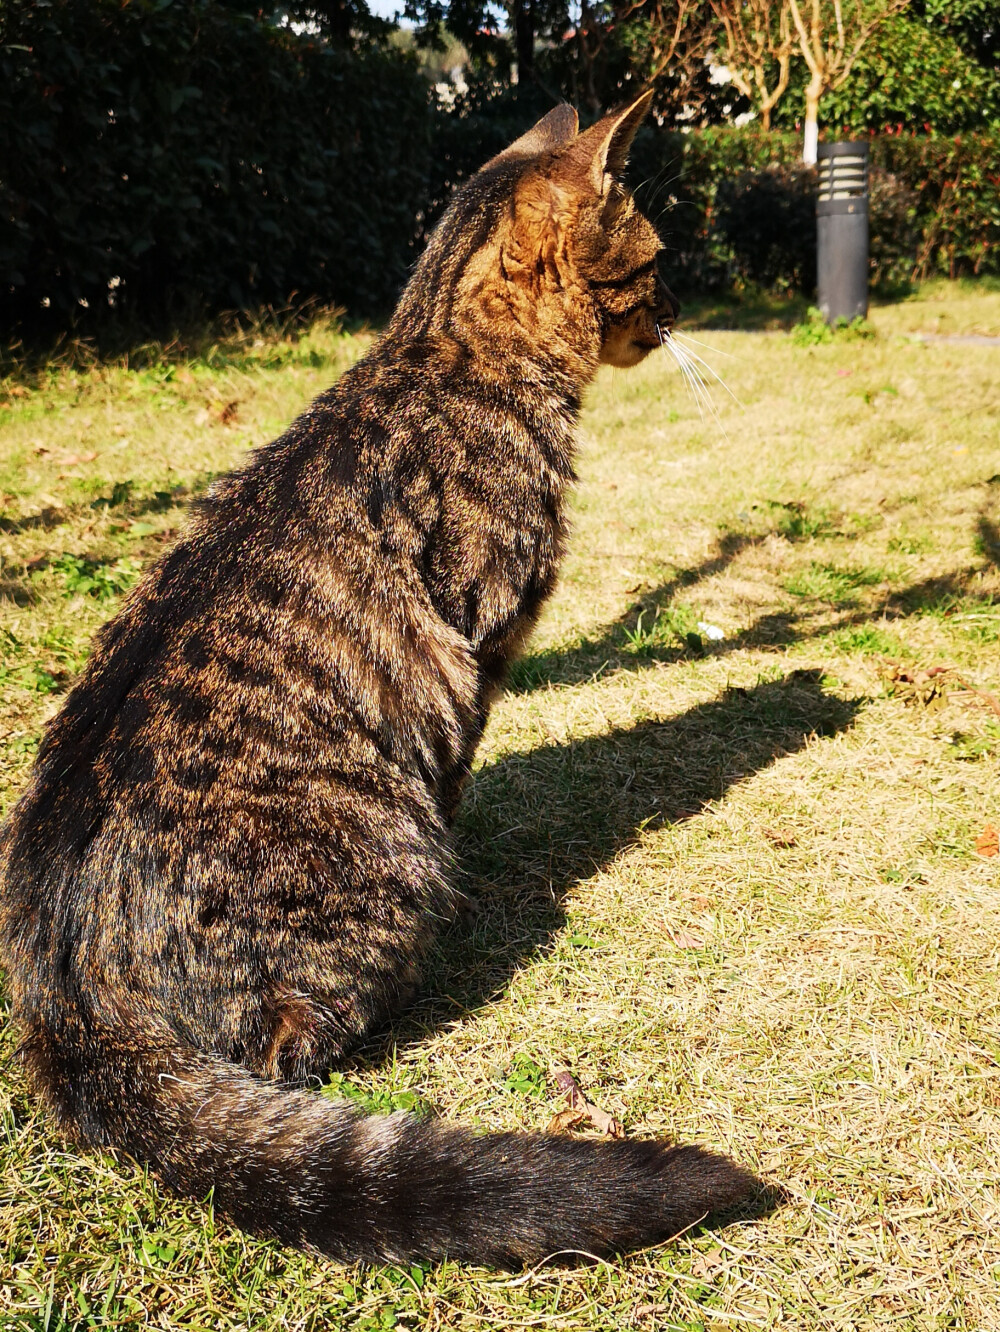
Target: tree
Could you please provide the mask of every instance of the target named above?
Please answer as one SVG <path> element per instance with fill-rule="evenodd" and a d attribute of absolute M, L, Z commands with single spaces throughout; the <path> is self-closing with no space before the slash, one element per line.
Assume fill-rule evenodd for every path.
<path fill-rule="evenodd" d="M 759 112 L 763 128 L 769 131 L 772 111 L 786 90 L 789 80 L 791 58 L 796 48 L 788 0 L 710 0 L 725 37 L 725 60 L 730 80 Z"/>
<path fill-rule="evenodd" d="M 788 0 L 800 52 L 809 70 L 810 77 L 805 90 L 806 110 L 804 132 L 803 161 L 809 166 L 817 161 L 819 101 L 824 94 L 839 89 L 848 79 L 860 54 L 872 36 L 885 21 L 906 8 L 911 0 Z"/>
<path fill-rule="evenodd" d="M 915 5 L 908 12 L 894 16 L 880 28 L 857 61 L 847 86 L 823 96 L 820 111 L 823 121 L 858 134 L 901 125 L 939 134 L 956 134 L 1000 122 L 1000 73 L 994 56 L 981 63 L 975 58 L 978 42 L 965 50 L 954 27 L 942 24 L 936 16 L 920 16 Z M 789 98 L 779 113 L 784 119 Z"/>
<path fill-rule="evenodd" d="M 595 112 L 620 94 L 621 83 L 626 77 L 635 85 L 653 87 L 659 93 L 657 110 L 677 112 L 689 104 L 685 94 L 693 94 L 698 77 L 705 69 L 715 30 L 703 0 L 599 0 L 599 4 L 581 0 L 579 21 L 575 25 L 576 52 L 585 104 Z M 618 67 L 617 85 L 613 90 L 599 75 L 602 59 L 605 66 Z"/>
<path fill-rule="evenodd" d="M 945 35 L 955 41 L 962 51 L 984 68 L 995 72 L 1000 64 L 1000 0 L 913 0 L 913 14 L 931 28 L 943 29 Z"/>
<path fill-rule="evenodd" d="M 696 120 L 721 118 L 723 97 L 710 81 L 707 61 L 715 34 L 715 19 L 708 0 L 503 0 L 491 5 L 490 0 L 406 0 L 406 16 L 419 23 L 423 41 L 435 41 L 444 26 L 462 41 L 475 64 L 488 67 L 502 76 L 512 53 L 517 60 L 519 84 L 535 84 L 554 100 L 564 96 L 594 114 L 634 93 L 636 87 L 654 87 L 656 113 L 669 120 L 679 115 Z"/>

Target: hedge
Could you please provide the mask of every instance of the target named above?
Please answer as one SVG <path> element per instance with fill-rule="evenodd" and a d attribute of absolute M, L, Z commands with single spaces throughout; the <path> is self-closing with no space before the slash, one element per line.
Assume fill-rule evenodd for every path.
<path fill-rule="evenodd" d="M 682 294 L 736 284 L 810 292 L 815 280 L 814 174 L 799 164 L 800 137 L 746 129 L 712 129 L 686 134 L 646 128 L 635 143 L 632 174 L 648 212 L 657 218 L 667 246 L 666 261 Z M 871 276 L 875 284 L 895 285 L 937 276 L 1000 274 L 1000 132 L 941 137 L 902 134 L 870 136 L 871 186 L 870 210 Z"/>
<path fill-rule="evenodd" d="M 438 105 L 414 60 L 393 48 L 340 49 L 271 25 L 219 0 L 4 0 L 0 7 L 0 338 L 44 342 L 60 331 L 93 334 L 112 323 L 149 337 L 189 318 L 309 297 L 345 305 L 353 315 L 376 317 L 388 310 L 452 188 L 548 108 L 539 89 L 474 86 L 447 110 Z M 810 291 L 815 275 L 814 177 L 799 164 L 797 135 L 727 128 L 681 133 L 652 126 L 636 139 L 632 179 L 666 239 L 669 278 L 683 296 L 737 284 Z M 1000 273 L 1000 133 L 937 138 L 901 134 L 872 138 L 872 273 L 876 281 L 899 283 L 931 274 Z"/>
<path fill-rule="evenodd" d="M 28 336 L 75 324 L 78 329 L 95 328 L 110 312 L 132 326 L 153 330 L 186 315 L 284 301 L 295 291 L 368 312 L 390 307 L 415 253 L 414 218 L 426 203 L 434 116 L 427 85 L 413 60 L 393 49 L 339 50 L 204 0 L 6 0 L 0 7 L 0 324 Z"/>
<path fill-rule="evenodd" d="M 907 196 L 907 217 L 915 230 L 914 241 L 897 267 L 898 275 L 918 279 L 937 273 L 952 277 L 1000 273 L 1000 132 L 931 138 L 905 134 L 872 138 L 871 145 L 872 161 L 881 178 L 883 191 L 892 183 Z"/>

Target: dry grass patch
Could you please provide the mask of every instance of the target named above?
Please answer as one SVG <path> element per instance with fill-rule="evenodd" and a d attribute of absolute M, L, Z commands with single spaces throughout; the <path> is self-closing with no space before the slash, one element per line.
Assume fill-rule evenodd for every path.
<path fill-rule="evenodd" d="M 719 406 L 727 436 L 697 412 L 665 358 L 598 381 L 584 420 L 575 534 L 562 585 L 492 721 L 459 832 L 463 872 L 482 903 L 477 918 L 442 941 L 425 998 L 335 1080 L 335 1089 L 381 1107 L 418 1101 L 485 1127 L 543 1127 L 560 1103 L 549 1070 L 568 1062 L 589 1094 L 635 1133 L 670 1133 L 731 1151 L 787 1192 L 776 1210 L 612 1263 L 505 1275 L 456 1266 L 344 1270 L 236 1234 L 201 1207 L 167 1200 L 132 1166 L 74 1153 L 39 1120 L 10 1061 L 0 1081 L 0 1326 L 25 1329 L 94 1327 L 446 1329 L 950 1329 L 979 1332 L 1000 1328 L 1000 1071 L 1000 859 L 976 854 L 976 836 L 1000 819 L 1000 719 L 977 690 L 1000 694 L 1000 349 L 910 340 L 921 330 L 1000 332 L 997 293 L 936 285 L 919 299 L 874 310 L 875 340 L 799 348 L 781 331 L 706 334 L 731 360 L 715 360 L 745 407 Z M 319 322 L 304 336 L 137 369 L 54 370 L 31 386 L 0 380 L 0 594 L 4 804 L 15 798 L 42 725 L 84 660 L 88 639 L 138 569 L 171 539 L 190 496 L 286 420 L 364 346 Z M 937 664 L 955 667 L 926 707 L 897 673 Z"/>

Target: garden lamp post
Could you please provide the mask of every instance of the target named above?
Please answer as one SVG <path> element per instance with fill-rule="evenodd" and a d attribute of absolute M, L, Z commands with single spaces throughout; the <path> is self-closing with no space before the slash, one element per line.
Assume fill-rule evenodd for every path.
<path fill-rule="evenodd" d="M 867 316 L 868 307 L 869 232 L 868 227 L 868 144 L 864 142 L 839 142 L 818 145 L 817 240 L 817 279 L 819 308 L 827 323 Z"/>

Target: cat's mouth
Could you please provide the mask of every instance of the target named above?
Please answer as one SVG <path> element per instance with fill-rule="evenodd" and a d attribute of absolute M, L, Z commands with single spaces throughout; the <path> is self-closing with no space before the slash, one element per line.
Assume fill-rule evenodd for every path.
<path fill-rule="evenodd" d="M 601 360 L 605 363 L 623 367 L 636 365 L 650 353 L 660 347 L 669 336 L 679 312 L 679 303 L 660 278 L 654 300 L 647 300 L 637 305 L 628 318 L 616 327 L 612 327 L 601 350 Z"/>
<path fill-rule="evenodd" d="M 649 330 L 644 329 L 633 338 L 634 345 L 644 350 L 651 350 L 661 346 L 670 335 L 676 320 L 676 308 L 668 312 L 654 316 L 650 323 Z"/>
<path fill-rule="evenodd" d="M 659 309 L 654 316 L 654 325 L 659 339 L 668 336 L 679 315 L 679 301 L 660 278 L 658 285 L 662 303 Z"/>

